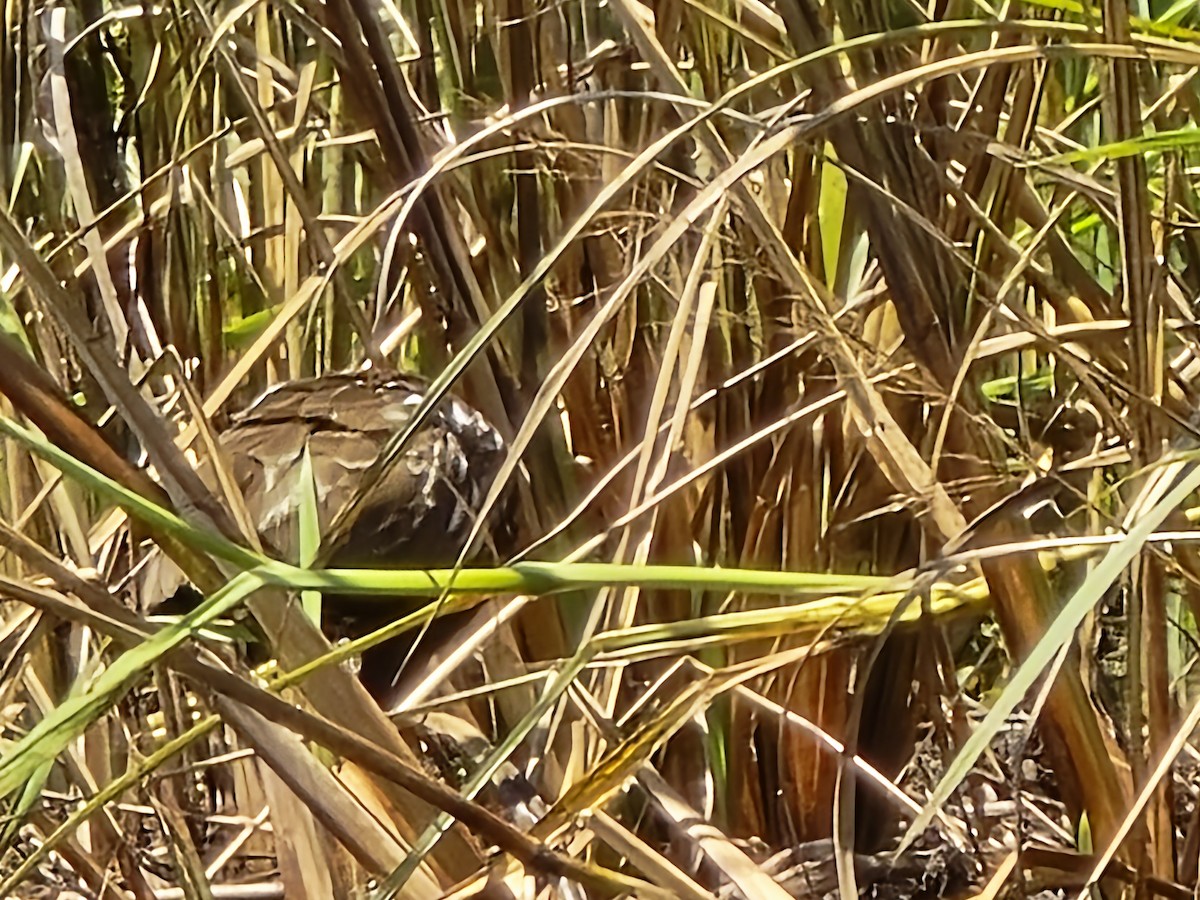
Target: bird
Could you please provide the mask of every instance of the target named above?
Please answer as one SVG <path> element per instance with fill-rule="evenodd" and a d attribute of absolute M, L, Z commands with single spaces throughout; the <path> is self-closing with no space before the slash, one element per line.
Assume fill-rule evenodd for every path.
<path fill-rule="evenodd" d="M 345 525 L 320 554 L 332 567 L 407 567 L 440 568 L 454 565 L 475 523 L 475 516 L 504 458 L 506 446 L 499 432 L 476 410 L 452 395 L 436 410 L 381 472 L 375 466 L 392 439 L 407 427 L 428 393 L 429 384 L 416 376 L 369 371 L 340 372 L 278 383 L 234 417 L 219 439 L 247 508 L 265 544 L 287 562 L 298 562 L 298 499 L 302 494 L 302 463 L 306 449 L 312 466 L 321 534 L 328 535 L 335 522 Z M 369 491 L 361 491 L 368 477 L 373 478 Z"/>
<path fill-rule="evenodd" d="M 268 555 L 298 565 L 300 499 L 315 493 L 321 546 L 318 561 L 330 568 L 448 568 L 456 565 L 475 525 L 476 517 L 508 451 L 502 435 L 480 412 L 452 394 L 442 401 L 393 457 L 382 458 L 428 396 L 430 383 L 415 375 L 369 369 L 335 372 L 277 383 L 231 418 L 219 436 L 216 443 Z M 398 605 L 379 600 L 325 595 L 322 624 L 331 639 L 359 637 L 414 609 L 411 599 Z M 414 645 L 412 632 L 363 653 L 359 675 L 370 692 L 380 700 L 395 683 L 399 668 Z M 501 562 L 500 535 L 509 535 L 507 510 L 512 492 L 506 492 L 498 505 L 495 529 L 466 562 L 475 565 Z M 421 641 L 428 649 L 448 644 L 468 616 L 453 614 L 436 618 Z M 201 466 L 201 477 L 212 486 L 216 478 L 212 464 Z M 304 483 L 306 452 L 311 466 L 311 488 Z"/>

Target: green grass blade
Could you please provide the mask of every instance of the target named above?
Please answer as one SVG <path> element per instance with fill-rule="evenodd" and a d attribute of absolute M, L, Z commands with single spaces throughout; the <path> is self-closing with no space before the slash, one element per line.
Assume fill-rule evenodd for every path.
<path fill-rule="evenodd" d="M 0 797 L 6 797 L 34 778 L 41 769 L 56 758 L 67 746 L 98 718 L 139 678 L 156 662 L 214 619 L 227 613 L 266 582 L 255 571 L 236 575 L 229 583 L 176 623 L 168 626 L 140 645 L 124 652 L 77 695 L 56 707 L 19 741 L 0 757 Z"/>
<path fill-rule="evenodd" d="M 901 850 L 908 847 L 929 825 L 942 806 L 967 776 L 1013 712 L 1022 701 L 1053 659 L 1074 636 L 1078 627 L 1121 573 L 1142 550 L 1148 538 L 1169 514 L 1180 507 L 1186 498 L 1200 487 L 1200 466 L 1191 463 L 1169 492 L 1130 527 L 1126 539 L 1111 548 L 1063 608 L 997 699 L 985 719 L 967 740 L 936 787 L 921 813 L 910 826 L 901 842 Z M 1152 479 L 1146 491 L 1154 490 L 1157 479 Z M 1170 478 L 1173 470 L 1164 470 L 1161 477 Z"/>
<path fill-rule="evenodd" d="M 309 448 L 306 445 L 301 463 L 300 482 L 300 493 L 297 520 L 299 556 L 299 565 L 306 568 L 312 565 L 319 554 L 321 543 L 317 490 Z M 320 625 L 322 609 L 322 595 L 320 591 L 306 590 L 301 593 L 301 604 L 304 611 L 315 624 Z"/>

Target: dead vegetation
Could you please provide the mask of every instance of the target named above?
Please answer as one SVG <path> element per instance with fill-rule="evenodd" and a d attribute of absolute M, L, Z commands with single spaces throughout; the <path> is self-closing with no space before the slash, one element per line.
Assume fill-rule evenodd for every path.
<path fill-rule="evenodd" d="M 438 3 L 195 3 L 9 4 L 0 51 L 0 332 L 3 462 L 0 498 L 1 897 L 690 897 L 1193 896 L 1200 850 L 1193 733 L 1200 563 L 1195 554 L 1198 223 L 1191 181 L 1200 19 L 1191 3 L 825 1 Z M 478 528 L 379 571 L 325 571 L 333 535 L 355 534 L 350 513 L 300 490 L 283 560 L 218 447 L 233 414 L 277 382 L 363 368 L 417 372 L 433 382 L 413 408 L 418 423 L 452 390 L 503 434 L 508 451 L 472 502 Z M 411 648 L 402 684 L 381 708 L 354 675 L 360 649 L 400 633 Z M 311 617 L 336 625 L 351 594 L 385 605 L 386 628 L 333 646 Z M 438 647 L 432 614 L 474 616 L 456 641 Z M 180 583 L 194 591 L 189 604 L 162 606 Z M 482 565 L 488 545 L 509 565 Z"/>

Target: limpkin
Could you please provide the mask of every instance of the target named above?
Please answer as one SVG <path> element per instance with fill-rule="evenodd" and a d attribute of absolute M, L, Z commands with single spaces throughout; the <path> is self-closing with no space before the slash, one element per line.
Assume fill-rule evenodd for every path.
<path fill-rule="evenodd" d="M 377 478 L 372 468 L 391 438 L 403 430 L 426 395 L 428 384 L 412 376 L 365 371 L 336 373 L 279 383 L 234 417 L 219 439 L 248 512 L 269 552 L 291 563 L 298 560 L 298 502 L 303 493 L 302 468 L 306 447 L 310 457 L 322 535 L 337 521 L 341 537 L 321 551 L 327 566 L 339 568 L 438 568 L 454 566 L 475 522 L 475 516 L 505 455 L 505 445 L 499 433 L 480 413 L 453 396 L 447 398 Z M 411 609 L 334 595 L 326 598 L 327 628 L 332 637 L 357 636 Z M 411 646 L 412 636 L 377 647 L 363 657 L 361 677 L 372 692 L 381 695 Z M 448 641 L 464 618 L 449 616 L 437 618 L 426 637 L 431 647 Z M 347 516 L 345 511 L 360 491 L 369 472 L 374 480 Z M 486 549 L 471 562 L 496 561 L 495 553 Z"/>

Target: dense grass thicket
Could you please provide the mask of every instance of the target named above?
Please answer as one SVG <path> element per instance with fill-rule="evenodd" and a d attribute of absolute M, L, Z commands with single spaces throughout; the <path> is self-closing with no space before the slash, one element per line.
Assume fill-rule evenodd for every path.
<path fill-rule="evenodd" d="M 1200 8 L 1187 0 L 558 0 L 308 0 L 158 3 L 46 0 L 0 9 L 0 897 L 383 898 L 1192 897 L 1200 880 L 1198 629 L 1200 199 L 1193 184 L 1200 132 Z M 449 391 L 482 413 L 510 448 L 477 509 L 479 540 L 503 532 L 507 565 L 369 570 L 322 570 L 322 497 L 301 496 L 295 559 L 274 559 L 257 534 L 216 440 L 237 412 L 276 382 L 350 369 L 400 370 L 429 379 L 422 417 Z M 354 675 L 360 649 L 403 630 L 419 635 L 400 693 L 381 708 Z M 391 612 L 385 632 L 338 643 L 339 597 L 362 592 Z M 438 649 L 427 618 L 473 609 L 464 639 Z"/>

